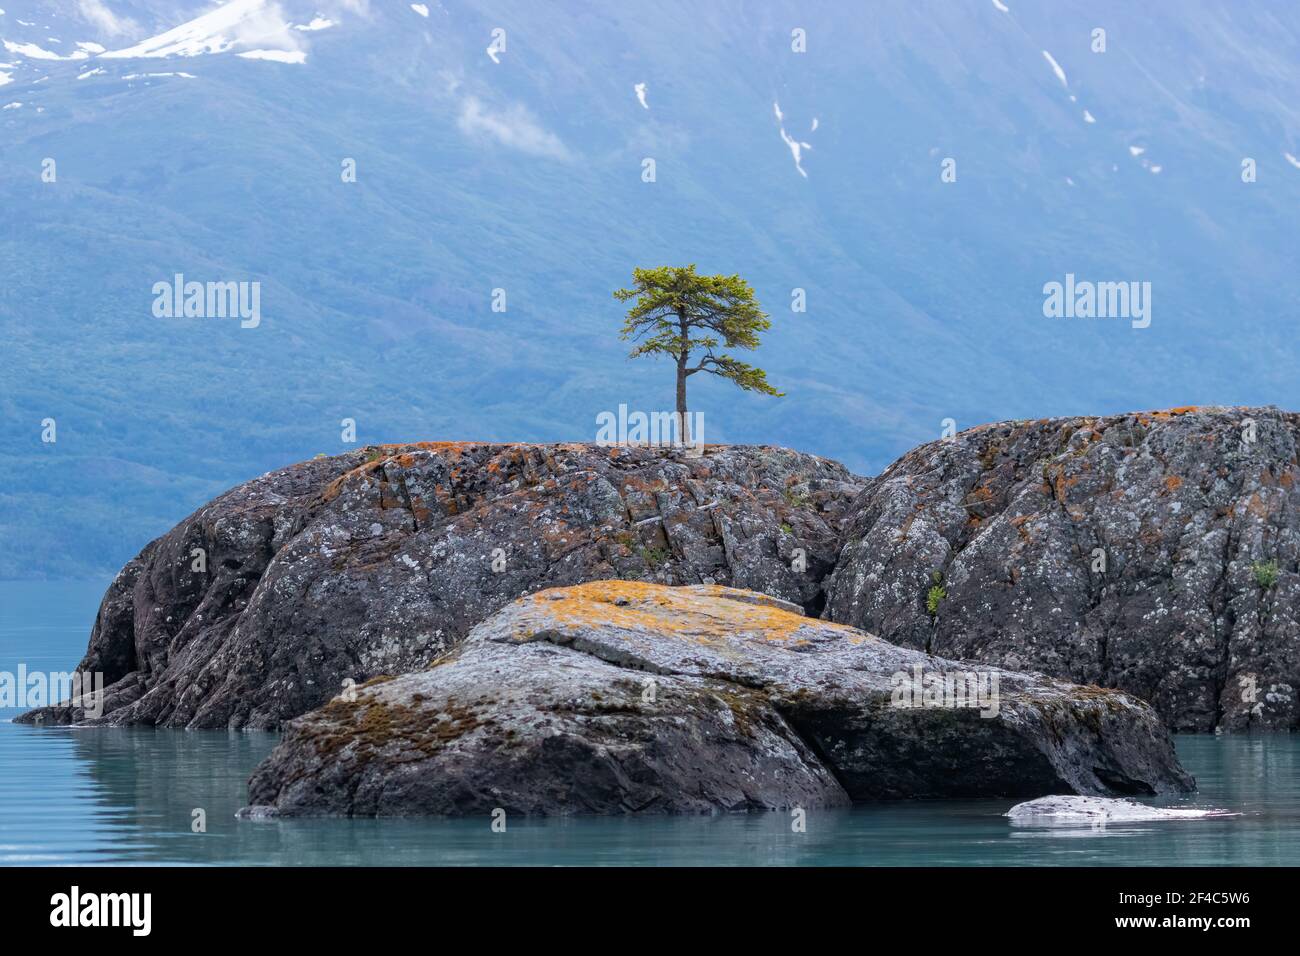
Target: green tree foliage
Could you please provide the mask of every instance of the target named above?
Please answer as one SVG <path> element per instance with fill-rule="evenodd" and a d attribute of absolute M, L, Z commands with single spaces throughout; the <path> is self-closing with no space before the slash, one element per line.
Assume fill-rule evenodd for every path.
<path fill-rule="evenodd" d="M 743 389 L 775 396 L 784 395 L 768 383 L 765 371 L 737 359 L 722 349 L 757 349 L 760 334 L 771 327 L 766 313 L 761 310 L 750 285 L 737 275 L 698 276 L 695 264 L 684 267 L 665 266 L 652 269 L 634 269 L 632 287 L 614 291 L 614 297 L 622 302 L 632 301 L 621 332 L 621 339 L 638 342 L 628 357 L 667 355 L 676 365 L 676 409 L 683 435 L 688 442 L 686 382 L 693 375 L 704 371 L 730 380 Z"/>

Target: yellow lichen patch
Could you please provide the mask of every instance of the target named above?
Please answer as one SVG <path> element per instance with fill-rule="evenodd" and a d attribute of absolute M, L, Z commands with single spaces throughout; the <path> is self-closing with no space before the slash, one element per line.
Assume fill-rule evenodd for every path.
<path fill-rule="evenodd" d="M 763 602 L 765 596 L 715 585 L 688 589 L 630 581 L 609 580 L 543 591 L 529 599 L 533 608 L 550 619 L 547 626 L 561 629 L 597 626 L 654 634 L 717 647 L 739 636 L 771 641 L 787 641 L 808 627 L 841 631 L 846 639 L 863 637 L 860 631 L 847 626 L 812 620 Z M 742 595 L 749 600 L 739 600 L 727 595 Z"/>

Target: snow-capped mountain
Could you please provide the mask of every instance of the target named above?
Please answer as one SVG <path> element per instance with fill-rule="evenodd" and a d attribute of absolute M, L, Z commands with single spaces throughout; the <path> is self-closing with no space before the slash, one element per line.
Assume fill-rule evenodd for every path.
<path fill-rule="evenodd" d="M 16 79 L 13 71 L 29 65 L 17 78 L 37 72 L 42 65 L 65 61 L 166 59 L 228 53 L 241 57 L 289 63 L 304 63 L 310 43 L 307 35 L 334 27 L 340 21 L 319 12 L 320 4 L 301 6 L 305 14 L 299 23 L 289 12 L 291 5 L 281 0 L 235 0 L 189 11 L 196 14 L 178 25 L 156 32 L 144 23 L 157 22 L 159 15 L 119 15 L 101 0 L 80 0 L 72 5 L 44 9 L 31 15 L 37 19 L 28 21 L 7 12 L 3 21 L 6 54 L 17 62 L 8 64 L 10 84 Z M 335 16 L 357 15 L 367 8 L 353 0 L 326 0 L 326 8 L 338 7 Z M 50 36 L 51 31 L 90 39 Z M 161 16 L 184 16 L 173 11 Z M 31 82 L 40 76 L 25 76 Z"/>
<path fill-rule="evenodd" d="M 604 5 L 524 0 L 229 0 L 0 0 L 0 314 L 6 345 L 0 537 L 47 538 L 51 574 L 120 565 L 124 549 L 164 529 L 207 495 L 253 473 L 339 446 L 340 420 L 355 418 L 360 441 L 461 437 L 540 440 L 591 437 L 595 414 L 622 404 L 654 410 L 670 403 L 664 368 L 625 362 L 615 290 L 637 265 L 681 261 L 750 278 L 774 327 L 756 358 L 787 398 L 754 398 L 702 382 L 693 396 L 714 440 L 775 442 L 827 454 L 867 473 L 954 423 L 1212 402 L 1300 404 L 1291 324 L 1300 291 L 1289 211 L 1300 198 L 1300 9 L 1261 2 L 1148 5 L 1112 0 L 889 0 L 875 4 L 650 0 Z M 197 279 L 261 282 L 261 325 L 155 318 L 151 288 L 178 273 Z M 1045 317 L 1044 284 L 1079 280 L 1151 282 L 1151 324 Z M 58 446 L 32 445 L 44 417 L 59 420 Z"/>

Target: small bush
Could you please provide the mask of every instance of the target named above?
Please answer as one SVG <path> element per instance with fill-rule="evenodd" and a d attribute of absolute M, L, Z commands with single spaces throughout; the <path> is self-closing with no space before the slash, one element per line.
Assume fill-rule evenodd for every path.
<path fill-rule="evenodd" d="M 1258 586 L 1265 590 L 1271 589 L 1276 585 L 1279 575 L 1279 569 L 1276 560 L 1258 561 L 1253 562 L 1251 569 Z"/>
<path fill-rule="evenodd" d="M 670 553 L 666 548 L 658 547 L 642 547 L 638 549 L 643 561 L 650 566 L 657 566 L 665 564 L 669 561 Z"/>
<path fill-rule="evenodd" d="M 791 487 L 787 487 L 783 493 L 786 500 L 792 507 L 802 509 L 808 507 L 812 502 L 811 497 L 806 493 L 798 493 Z"/>

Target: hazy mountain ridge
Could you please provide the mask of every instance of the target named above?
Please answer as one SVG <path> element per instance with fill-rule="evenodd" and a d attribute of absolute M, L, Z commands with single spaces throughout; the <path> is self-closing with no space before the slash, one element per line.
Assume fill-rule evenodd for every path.
<path fill-rule="evenodd" d="M 938 432 L 941 420 L 980 421 L 1204 402 L 1296 405 L 1289 319 L 1297 298 L 1288 209 L 1300 198 L 1297 126 L 1296 13 L 1204 6 L 1134 11 L 1123 4 L 887 4 L 865 16 L 838 5 L 627 7 L 568 15 L 522 3 L 427 5 L 373 4 L 280 4 L 286 24 L 338 18 L 331 28 L 301 32 L 302 65 L 242 59 L 233 52 L 182 58 L 43 60 L 8 52 L 0 110 L 1 314 L 5 336 L 0 577 L 110 570 L 215 492 L 249 476 L 340 445 L 340 419 L 356 418 L 359 443 L 415 438 L 591 439 L 599 410 L 669 404 L 667 368 L 625 364 L 611 292 L 640 264 L 687 261 L 750 278 L 775 325 L 757 359 L 788 398 L 756 400 L 704 382 L 692 394 L 713 440 L 774 442 L 831 456 L 866 474 Z M 138 29 L 112 37 L 96 32 L 77 4 L 8 3 L 0 37 L 69 55 L 78 41 L 124 50 L 213 8 L 191 4 L 107 4 Z M 261 280 L 265 321 L 255 330 L 220 320 L 157 320 L 150 314 L 151 285 L 180 271 L 193 278 Z M 1153 326 L 1044 319 L 1041 285 L 1065 275 L 1153 282 Z M 485 54 L 494 26 L 508 31 L 499 64 Z M 780 130 L 809 145 L 797 170 Z M 1259 160 L 1259 182 L 1240 182 L 1241 157 Z M 1108 29 L 1107 53 L 1088 51 L 1092 27 Z M 58 420 L 58 444 L 40 444 L 40 421 Z M 958 182 L 940 183 L 940 159 L 957 158 Z M 807 29 L 808 53 L 790 52 L 790 29 Z M 809 312 L 789 312 L 793 287 L 807 289 Z M 42 158 L 58 160 L 58 183 L 41 183 Z M 658 182 L 640 182 L 642 157 L 656 158 Z M 357 159 L 358 182 L 339 181 L 342 158 Z M 507 289 L 509 312 L 489 311 L 494 287 Z M 194 75 L 123 80 L 123 76 L 181 71 Z"/>

